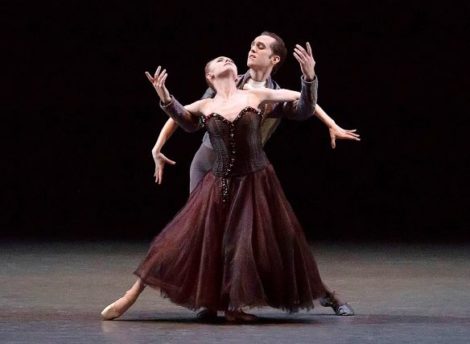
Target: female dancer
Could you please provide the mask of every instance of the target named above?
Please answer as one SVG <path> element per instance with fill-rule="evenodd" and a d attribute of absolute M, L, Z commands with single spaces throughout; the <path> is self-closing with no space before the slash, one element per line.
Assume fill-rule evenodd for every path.
<path fill-rule="evenodd" d="M 207 174 L 191 193 L 186 204 L 153 241 L 147 254 L 135 272 L 139 279 L 124 296 L 103 310 L 102 315 L 104 319 L 113 319 L 123 314 L 135 301 L 146 285 L 160 289 L 161 293 L 175 303 L 195 310 L 203 308 L 214 314 L 218 311 L 224 311 L 227 321 L 255 321 L 255 316 L 242 311 L 243 307 L 269 306 L 294 312 L 301 308 L 313 308 L 313 300 L 328 295 L 328 291 L 322 282 L 314 259 L 301 227 L 262 148 L 260 125 L 263 115 L 258 108 L 269 102 L 292 101 L 298 99 L 301 93 L 289 90 L 254 89 L 240 90 L 236 87 L 237 69 L 232 60 L 226 57 L 219 57 L 207 63 L 205 71 L 208 83 L 217 92 L 215 97 L 197 101 L 185 107 L 186 113 L 167 111 L 186 131 L 193 131 L 203 126 L 208 130 L 216 156 L 212 171 Z M 152 80 L 161 100 L 167 109 L 177 102 L 169 93 L 165 85 L 168 74 L 159 67 Z M 312 95 L 314 107 L 317 96 Z"/>

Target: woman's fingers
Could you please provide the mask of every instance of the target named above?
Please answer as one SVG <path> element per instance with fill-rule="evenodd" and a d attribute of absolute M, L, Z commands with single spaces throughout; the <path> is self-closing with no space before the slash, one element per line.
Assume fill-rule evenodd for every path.
<path fill-rule="evenodd" d="M 166 74 L 166 70 L 165 69 L 162 71 L 161 72 L 157 79 L 157 84 L 160 88 L 162 84 L 162 81 L 164 78 Z"/>
<path fill-rule="evenodd" d="M 150 73 L 147 71 L 146 70 L 145 74 L 150 82 L 153 83 L 154 80 Z"/>
<path fill-rule="evenodd" d="M 163 87 L 167 78 L 168 74 L 166 72 L 162 77 L 160 81 L 160 87 Z"/>
<path fill-rule="evenodd" d="M 161 66 L 158 66 L 154 75 L 154 79 L 157 79 L 159 75 L 161 68 Z"/>

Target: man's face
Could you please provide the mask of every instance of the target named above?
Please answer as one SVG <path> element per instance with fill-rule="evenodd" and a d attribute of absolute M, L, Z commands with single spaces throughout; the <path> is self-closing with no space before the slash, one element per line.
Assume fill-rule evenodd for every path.
<path fill-rule="evenodd" d="M 250 50 L 248 54 L 247 65 L 249 68 L 256 69 L 264 69 L 268 68 L 273 65 L 273 52 L 271 48 L 271 44 L 275 43 L 275 39 L 269 36 L 262 35 L 255 38 L 251 44 Z"/>

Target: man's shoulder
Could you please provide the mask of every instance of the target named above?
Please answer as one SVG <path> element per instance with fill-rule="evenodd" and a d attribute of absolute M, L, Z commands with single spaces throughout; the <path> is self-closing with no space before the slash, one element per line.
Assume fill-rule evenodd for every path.
<path fill-rule="evenodd" d="M 270 88 L 275 89 L 279 89 L 281 88 L 277 82 L 271 78 L 271 82 L 273 86 Z"/>
<path fill-rule="evenodd" d="M 267 80 L 266 87 L 272 89 L 280 89 L 280 87 L 278 83 L 270 76 Z"/>
<path fill-rule="evenodd" d="M 237 88 L 242 88 L 248 80 L 249 76 L 248 72 L 244 73 L 246 74 L 240 74 L 238 75 L 236 80 Z"/>

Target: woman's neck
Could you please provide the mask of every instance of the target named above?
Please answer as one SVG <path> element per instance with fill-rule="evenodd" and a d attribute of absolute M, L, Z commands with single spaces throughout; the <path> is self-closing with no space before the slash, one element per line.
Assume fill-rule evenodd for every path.
<path fill-rule="evenodd" d="M 231 77 L 227 78 L 220 78 L 216 80 L 213 81 L 213 85 L 216 92 L 216 96 L 224 99 L 228 98 L 238 91 L 237 90 L 235 80 Z"/>

